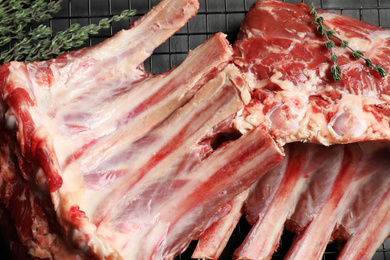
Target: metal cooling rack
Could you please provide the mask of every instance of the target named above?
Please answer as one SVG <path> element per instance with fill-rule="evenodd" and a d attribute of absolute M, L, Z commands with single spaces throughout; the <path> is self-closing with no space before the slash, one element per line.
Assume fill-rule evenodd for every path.
<path fill-rule="evenodd" d="M 200 0 L 200 9 L 198 15 L 194 18 L 183 28 L 155 51 L 153 55 L 145 63 L 146 70 L 153 73 L 162 73 L 179 64 L 185 59 L 188 50 L 193 49 L 199 45 L 206 39 L 215 33 L 221 31 L 227 34 L 227 38 L 232 44 L 235 40 L 238 31 L 245 14 L 256 0 Z M 54 32 L 65 29 L 75 22 L 85 26 L 92 22 L 97 22 L 103 18 L 118 14 L 124 9 L 137 9 L 137 15 L 130 20 L 133 21 L 137 19 L 157 4 L 160 0 L 64 0 L 62 4 L 62 10 L 48 23 Z M 390 0 L 285 0 L 285 2 L 313 4 L 318 8 L 341 14 L 373 24 L 390 30 Z M 234 231 L 226 249 L 220 259 L 231 259 L 231 255 L 244 239 L 250 227 L 243 219 Z M 113 35 L 119 30 L 128 28 L 129 21 L 122 21 L 114 24 L 111 28 L 103 30 L 97 35 L 92 36 L 86 46 L 94 45 Z M 281 241 L 281 245 L 273 259 L 282 259 L 292 242 L 293 234 L 285 231 Z M 390 238 L 378 250 L 372 260 L 390 260 Z M 328 260 L 336 259 L 337 251 L 336 245 L 330 244 L 327 249 L 323 259 Z M 196 245 L 195 241 L 186 252 L 176 258 L 182 260 L 190 259 L 191 253 Z"/>

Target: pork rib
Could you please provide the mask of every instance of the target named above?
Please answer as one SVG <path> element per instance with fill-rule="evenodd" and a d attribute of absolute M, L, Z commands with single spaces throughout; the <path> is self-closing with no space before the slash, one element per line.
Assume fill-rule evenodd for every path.
<path fill-rule="evenodd" d="M 323 188 L 334 181 L 334 176 L 340 171 L 343 154 L 343 148 L 337 146 L 326 148 L 317 145 L 309 144 L 292 143 L 285 147 L 286 157 L 282 163 L 262 177 L 251 190 L 251 192 L 245 204 L 247 217 L 249 223 L 254 225 L 242 245 L 236 251 L 234 256 L 238 259 L 270 259 L 278 247 L 280 238 L 285 226 L 286 221 L 291 221 L 291 216 L 295 211 L 300 210 L 304 212 L 304 216 L 310 216 L 316 213 L 314 204 L 320 204 L 319 202 L 313 203 L 313 200 L 323 199 L 325 192 L 318 187 Z M 306 188 L 312 186 L 317 187 L 313 192 L 305 192 Z M 316 194 L 322 194 L 317 198 L 313 198 Z M 298 228 L 293 229 L 296 233 Z"/>
<path fill-rule="evenodd" d="M 284 161 L 285 163 L 280 165 L 268 173 L 266 174 L 271 174 L 282 175 L 284 178 L 280 181 L 278 189 L 271 202 L 269 202 L 271 206 L 257 215 L 258 220 L 241 246 L 235 251 L 235 258 L 240 259 L 270 259 L 272 255 L 279 245 L 279 241 L 283 231 L 285 221 L 291 213 L 291 209 L 297 201 L 296 193 L 300 191 L 302 184 L 296 183 L 299 181 L 304 184 L 305 178 L 300 177 L 305 158 L 305 150 L 298 146 L 297 149 L 288 154 Z M 254 188 L 261 190 L 262 180 L 259 181 L 260 186 Z M 285 174 L 279 174 L 282 170 L 286 170 Z M 290 150 L 294 149 L 292 146 Z"/>
<path fill-rule="evenodd" d="M 389 162 L 387 158 L 390 151 L 388 143 L 380 144 L 373 142 L 326 147 L 312 144 L 301 144 L 293 143 L 286 146 L 286 156 L 283 162 L 263 176 L 251 189 L 245 204 L 247 219 L 254 225 L 243 243 L 235 252 L 235 259 L 271 259 L 274 252 L 278 249 L 280 234 L 283 230 L 285 224 L 288 230 L 297 234 L 296 238 L 284 259 L 300 259 L 303 255 L 305 259 L 321 259 L 328 243 L 334 240 L 346 242 L 337 259 L 371 259 L 378 247 L 390 235 L 388 210 L 389 204 Z M 285 194 L 282 184 L 290 178 L 289 172 L 298 170 L 289 162 L 297 157 L 304 161 L 304 166 L 299 168 L 298 179 L 289 182 L 290 189 L 297 191 Z"/>
<path fill-rule="evenodd" d="M 347 244 L 339 255 L 339 259 L 371 259 L 379 245 L 384 241 L 389 234 L 386 212 L 388 211 L 388 191 L 389 187 L 388 168 L 389 163 L 387 159 L 389 148 L 388 144 L 362 143 L 358 145 L 348 145 L 344 147 L 345 154 L 343 160 L 343 168 L 335 175 L 334 182 L 327 191 L 321 193 L 320 185 L 313 185 L 302 194 L 303 197 L 312 194 L 320 194 L 321 200 L 316 200 L 314 204 L 317 211 L 305 212 L 297 207 L 291 221 L 302 225 L 294 225 L 292 230 L 299 233 L 286 258 L 292 258 L 304 255 L 310 259 L 316 259 L 321 258 L 327 244 L 333 240 L 347 241 Z M 320 178 L 316 178 L 311 182 L 316 183 L 321 182 Z"/>
<path fill-rule="evenodd" d="M 295 259 L 303 256 L 308 259 L 317 259 L 321 258 L 325 251 L 326 247 L 331 240 L 332 233 L 335 228 L 338 221 L 345 213 L 348 202 L 353 196 L 355 192 L 359 192 L 359 187 L 366 179 L 367 172 L 361 162 L 367 160 L 362 157 L 360 150 L 350 144 L 345 150 L 345 154 L 342 165 L 339 172 L 336 172 L 336 176 L 329 192 L 325 193 L 323 204 L 318 212 L 315 213 L 310 223 L 297 238 L 286 256 L 286 259 Z M 332 175 L 333 171 L 326 174 Z M 312 191 L 309 188 L 308 192 Z"/>
<path fill-rule="evenodd" d="M 389 218 L 390 184 L 388 155 L 390 152 L 388 145 L 382 144 L 367 143 L 362 145 L 362 150 L 371 155 L 366 164 L 366 172 L 370 173 L 368 179 L 359 189 L 353 198 L 350 199 L 349 204 L 339 225 L 342 232 L 335 232 L 334 237 L 340 239 L 347 239 L 347 242 L 339 254 L 338 259 L 371 259 L 379 246 L 390 234 Z"/>
<path fill-rule="evenodd" d="M 209 228 L 205 230 L 203 234 L 199 237 L 197 245 L 192 255 L 192 258 L 197 259 L 219 259 L 228 242 L 228 241 L 232 234 L 242 215 L 242 208 L 248 194 L 249 188 L 243 192 L 235 197 L 232 201 L 224 205 L 221 209 L 226 215 L 217 221 L 212 224 Z"/>

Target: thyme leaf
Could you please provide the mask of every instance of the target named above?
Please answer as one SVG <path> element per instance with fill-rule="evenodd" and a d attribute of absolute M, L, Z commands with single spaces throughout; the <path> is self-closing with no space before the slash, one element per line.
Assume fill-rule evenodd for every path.
<path fill-rule="evenodd" d="M 14 60 L 18 61 L 22 60 L 29 62 L 45 59 L 49 59 L 59 55 L 70 49 L 80 47 L 92 34 L 96 34 L 102 29 L 109 28 L 112 23 L 127 19 L 136 14 L 135 10 L 124 10 L 121 14 L 100 20 L 97 24 L 91 24 L 84 26 L 77 24 L 72 24 L 67 30 L 57 32 L 54 36 L 52 28 L 42 23 L 52 18 L 52 14 L 57 13 L 61 8 L 61 4 L 62 0 L 53 0 L 49 1 L 45 0 L 0 0 L 0 47 L 4 46 L 0 56 L 0 63 L 5 63 Z"/>
<path fill-rule="evenodd" d="M 330 49 L 331 53 L 331 59 L 333 63 L 330 69 L 332 76 L 335 81 L 341 81 L 341 69 L 336 63 L 338 59 L 333 50 L 336 46 L 334 41 L 330 39 L 334 38 L 340 41 L 340 47 L 349 49 L 352 53 L 353 58 L 357 60 L 361 58 L 364 60 L 367 67 L 374 70 L 376 72 L 382 77 L 387 77 L 387 72 L 383 67 L 379 65 L 373 65 L 372 61 L 364 56 L 362 52 L 358 50 L 354 50 L 354 49 L 350 47 L 348 41 L 346 41 L 337 36 L 334 30 L 328 30 L 323 23 L 325 21 L 323 17 L 319 16 L 316 8 L 313 5 L 310 12 L 314 17 L 312 23 L 317 25 L 317 31 L 321 33 L 322 36 L 326 38 L 325 47 Z"/>
<path fill-rule="evenodd" d="M 340 73 L 341 75 L 341 69 L 338 65 L 334 65 L 332 66 L 331 66 L 330 70 L 332 74 L 333 79 L 336 81 L 341 81 L 341 78 L 342 80 Z"/>

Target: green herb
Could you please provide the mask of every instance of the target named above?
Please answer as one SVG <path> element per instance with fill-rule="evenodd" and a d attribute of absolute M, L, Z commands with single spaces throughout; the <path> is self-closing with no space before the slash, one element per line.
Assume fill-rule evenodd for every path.
<path fill-rule="evenodd" d="M 0 62 L 8 62 L 12 60 L 24 60 L 28 62 L 45 59 L 49 59 L 58 55 L 63 54 L 66 50 L 82 46 L 91 34 L 96 34 L 102 29 L 109 28 L 112 22 L 117 22 L 135 15 L 135 10 L 124 10 L 120 15 L 116 15 L 110 18 L 101 19 L 98 24 L 92 24 L 84 26 L 77 24 L 72 24 L 67 30 L 57 32 L 54 36 L 50 27 L 41 23 L 52 18 L 52 14 L 57 12 L 61 9 L 61 5 L 62 0 L 53 1 L 39 0 L 0 0 L 0 46 L 4 46 L 8 44 L 8 49 L 3 51 L 0 55 Z"/>
<path fill-rule="evenodd" d="M 318 15 L 316 8 L 313 6 L 310 12 L 314 17 L 312 23 L 317 25 L 317 29 L 322 35 L 322 36 L 326 38 L 325 47 L 330 49 L 331 53 L 331 59 L 333 63 L 330 69 L 332 76 L 335 81 L 341 81 L 341 68 L 337 64 L 338 59 L 337 55 L 335 55 L 333 50 L 336 46 L 333 40 L 332 42 L 332 37 L 340 41 L 340 47 L 349 49 L 352 53 L 352 56 L 356 59 L 360 59 L 360 58 L 364 60 L 367 67 L 374 70 L 376 72 L 382 77 L 386 77 L 387 75 L 386 70 L 382 66 L 378 65 L 373 65 L 372 61 L 364 56 L 362 52 L 358 50 L 355 50 L 348 45 L 350 44 L 346 41 L 337 36 L 334 30 L 328 30 L 323 24 L 324 18 Z"/>

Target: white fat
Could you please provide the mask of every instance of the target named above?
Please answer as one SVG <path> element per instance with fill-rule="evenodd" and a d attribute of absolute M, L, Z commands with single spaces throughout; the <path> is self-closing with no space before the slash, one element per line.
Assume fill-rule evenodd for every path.
<path fill-rule="evenodd" d="M 255 74 L 253 73 L 251 67 L 248 72 L 245 75 L 246 81 L 247 79 L 248 86 L 250 90 L 257 89 L 259 89 L 266 85 L 268 83 L 268 79 L 262 80 L 258 80 Z M 252 63 L 250 66 L 252 67 Z"/>
<path fill-rule="evenodd" d="M 298 32 L 297 35 L 301 38 L 303 39 L 304 37 L 305 39 L 306 33 L 302 32 Z"/>
<path fill-rule="evenodd" d="M 246 31 L 247 35 L 247 38 L 257 37 L 262 36 L 263 32 L 262 34 L 262 31 L 257 29 L 251 28 L 251 29 Z"/>
<path fill-rule="evenodd" d="M 362 52 L 364 52 L 368 51 L 369 47 L 371 42 L 368 40 L 356 37 L 353 37 L 348 39 L 349 45 L 352 48 L 358 50 Z"/>
<path fill-rule="evenodd" d="M 381 94 L 381 98 L 388 103 L 390 103 L 390 96 L 385 94 Z"/>
<path fill-rule="evenodd" d="M 80 171 L 82 167 L 81 165 L 80 165 L 76 162 L 73 163 L 67 167 L 63 174 L 63 180 L 64 184 L 62 187 L 62 192 L 69 192 L 69 194 L 72 194 L 72 199 L 75 201 L 80 201 L 85 191 L 84 182 L 82 176 L 80 176 Z"/>
<path fill-rule="evenodd" d="M 241 108 L 237 113 L 235 117 L 232 121 L 232 126 L 236 129 L 241 133 L 244 134 L 254 129 L 256 125 L 257 124 L 251 124 L 251 123 L 247 121 L 243 114 L 243 110 Z M 256 114 L 255 112 L 254 116 Z"/>
<path fill-rule="evenodd" d="M 259 107 L 256 106 L 249 109 L 248 113 L 243 114 L 243 110 L 240 110 L 232 121 L 232 126 L 243 134 L 249 132 L 261 124 L 269 125 L 269 119 L 265 117 L 264 116 L 263 114 L 259 112 L 264 107 L 261 105 L 257 106 Z"/>
<path fill-rule="evenodd" d="M 328 71 L 329 65 L 328 63 L 322 63 L 319 67 L 319 71 L 321 79 L 322 78 L 324 78 L 326 74 L 326 71 Z"/>
<path fill-rule="evenodd" d="M 295 34 L 296 32 L 296 30 L 295 29 L 291 29 L 285 28 L 285 29 L 287 32 Z"/>
<path fill-rule="evenodd" d="M 267 50 L 271 53 L 283 54 L 287 54 L 291 53 L 291 51 L 295 46 L 295 42 L 293 41 L 291 41 L 291 43 L 289 47 L 287 48 L 288 49 L 279 47 L 276 45 L 267 45 Z"/>
<path fill-rule="evenodd" d="M 236 129 L 241 132 L 240 133 L 244 134 L 247 133 L 255 128 L 255 126 L 256 125 L 252 124 L 245 119 L 241 117 L 236 117 L 233 121 L 232 123 L 235 129 Z"/>
<path fill-rule="evenodd" d="M 290 91 L 294 90 L 295 86 L 291 81 L 285 80 L 280 80 L 280 79 L 283 75 L 280 71 L 274 70 L 274 74 L 270 77 L 269 81 L 278 85 L 280 85 L 278 86 L 284 90 L 289 91 Z"/>
<path fill-rule="evenodd" d="M 296 89 L 298 89 L 302 91 L 311 92 L 313 92 L 317 90 L 317 86 L 318 86 L 321 80 L 320 77 L 318 77 L 315 70 L 309 70 L 305 69 L 304 72 L 304 73 L 306 76 L 307 80 L 305 80 L 303 84 Z"/>

